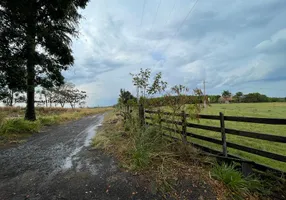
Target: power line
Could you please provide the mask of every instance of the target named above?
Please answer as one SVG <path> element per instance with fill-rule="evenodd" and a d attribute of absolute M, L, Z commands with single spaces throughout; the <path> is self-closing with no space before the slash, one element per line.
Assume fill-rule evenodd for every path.
<path fill-rule="evenodd" d="M 165 25 L 169 22 L 171 18 L 170 18 L 173 13 L 175 6 L 177 2 L 177 0 L 175 0 L 172 8 L 169 14 L 169 17 L 168 18 L 170 19 L 166 20 Z M 158 40 L 153 49 L 153 50 L 156 49 L 160 41 Z"/>
<path fill-rule="evenodd" d="M 158 11 L 161 4 L 161 1 L 163 0 L 160 0 L 158 5 L 157 8 L 155 16 L 152 23 L 151 29 L 150 32 L 152 30 L 157 17 Z"/>
<path fill-rule="evenodd" d="M 204 78 L 203 84 L 203 88 L 204 92 L 203 90 L 204 96 L 204 106 L 206 109 L 206 93 L 205 84 L 206 82 Z"/>
<path fill-rule="evenodd" d="M 141 17 L 140 28 L 142 25 L 142 23 L 145 10 L 146 2 L 146 0 L 144 0 L 142 12 Z"/>
<path fill-rule="evenodd" d="M 166 51 L 173 40 L 177 35 L 179 31 L 184 24 L 187 19 L 191 14 L 199 0 L 196 0 L 196 1 L 193 5 L 190 10 L 187 14 L 186 16 L 180 25 L 175 33 L 172 37 L 170 41 L 164 50 L 165 51 Z"/>
<path fill-rule="evenodd" d="M 175 6 L 177 2 L 177 0 L 174 0 L 174 3 L 168 17 L 169 18 L 167 21 L 166 19 L 165 26 L 170 20 L 170 18 L 174 10 Z M 152 24 L 151 31 L 153 28 L 153 26 L 156 19 L 159 8 L 161 4 L 161 0 L 160 1 L 158 5 L 156 13 Z M 157 44 L 158 45 L 160 41 L 157 41 L 152 50 L 152 51 L 157 48 Z M 141 64 L 143 60 L 141 59 L 142 60 L 138 63 Z"/>
<path fill-rule="evenodd" d="M 195 7 L 198 2 L 198 0 L 196 0 L 196 1 L 191 8 L 187 14 L 178 28 L 170 40 L 168 44 L 164 50 L 163 51 L 163 52 L 167 50 L 173 40 L 177 35 L 181 28 L 184 24 L 189 16 L 190 16 L 193 11 Z M 175 4 L 176 2 L 175 1 L 173 8 L 174 10 Z M 156 49 L 158 44 L 158 42 L 156 45 Z M 155 64 L 154 65 L 155 67 Z"/>

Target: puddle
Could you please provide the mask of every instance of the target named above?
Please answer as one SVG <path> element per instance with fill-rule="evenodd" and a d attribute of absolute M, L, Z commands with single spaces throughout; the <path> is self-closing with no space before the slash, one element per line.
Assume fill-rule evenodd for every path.
<path fill-rule="evenodd" d="M 68 169 L 72 167 L 72 161 L 74 156 L 78 153 L 79 153 L 82 148 L 83 147 L 79 147 L 77 148 L 65 159 L 63 167 L 64 169 Z"/>
<path fill-rule="evenodd" d="M 92 139 L 95 135 L 98 128 L 98 127 L 102 126 L 103 118 L 104 120 L 104 115 L 100 115 L 102 116 L 99 116 L 99 121 L 98 119 L 97 125 L 94 125 L 89 127 L 83 131 L 85 135 L 84 143 L 83 146 L 81 146 L 75 145 L 78 146 L 72 152 L 64 161 L 64 163 L 62 167 L 64 169 L 68 169 L 72 167 L 73 166 L 72 162 L 73 162 L 75 156 L 80 152 L 83 147 L 86 147 L 90 145 Z"/>
<path fill-rule="evenodd" d="M 85 147 L 89 146 L 92 140 L 92 139 L 95 135 L 98 128 L 98 127 L 102 126 L 101 122 L 102 124 L 104 117 L 102 114 L 102 117 L 101 115 L 98 123 L 100 123 L 94 126 L 89 127 L 86 131 L 87 133 L 87 135 L 85 139 L 84 144 Z"/>

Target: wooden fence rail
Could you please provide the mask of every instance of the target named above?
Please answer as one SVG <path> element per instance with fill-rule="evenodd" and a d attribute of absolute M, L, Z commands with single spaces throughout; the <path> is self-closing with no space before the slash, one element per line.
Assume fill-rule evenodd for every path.
<path fill-rule="evenodd" d="M 285 172 L 280 171 L 264 165 L 257 163 L 254 161 L 246 161 L 246 160 L 234 155 L 232 155 L 227 152 L 227 148 L 231 148 L 257 155 L 274 160 L 286 163 L 286 156 L 253 148 L 230 142 L 226 140 L 228 134 L 250 138 L 258 139 L 271 142 L 286 143 L 286 137 L 260 133 L 239 130 L 227 128 L 225 126 L 225 121 L 230 121 L 243 122 L 264 124 L 279 125 L 286 125 L 286 119 L 266 118 L 243 117 L 229 116 L 225 116 L 220 112 L 218 116 L 214 115 L 198 115 L 197 117 L 202 119 L 219 120 L 220 122 L 220 127 L 215 127 L 211 126 L 192 123 L 187 122 L 187 119 L 192 117 L 184 112 L 178 114 L 174 114 L 169 112 L 160 112 L 160 126 L 165 130 L 181 134 L 184 143 L 190 143 L 196 147 L 200 148 L 213 154 L 219 154 L 220 157 L 227 158 L 238 159 L 250 163 L 255 168 L 260 170 L 264 170 L 270 169 L 270 170 L 284 174 Z M 221 140 L 197 134 L 187 131 L 187 127 L 195 128 L 217 132 L 221 135 Z M 201 140 L 220 145 L 222 146 L 222 152 L 191 142 L 187 142 L 187 136 Z M 162 126 L 162 122 L 169 124 L 175 124 L 181 126 L 181 130 L 178 130 L 164 126 Z M 144 111 L 150 115 L 148 116 L 145 115 L 145 119 L 153 120 L 152 114 L 158 114 L 158 111 L 146 110 Z M 168 120 L 161 117 L 165 115 L 166 116 L 172 116 L 181 117 L 180 122 L 178 117 L 176 120 Z M 170 138 L 175 139 L 175 137 L 170 136 L 164 135 Z M 151 125 L 155 125 L 149 122 L 145 122 Z"/>

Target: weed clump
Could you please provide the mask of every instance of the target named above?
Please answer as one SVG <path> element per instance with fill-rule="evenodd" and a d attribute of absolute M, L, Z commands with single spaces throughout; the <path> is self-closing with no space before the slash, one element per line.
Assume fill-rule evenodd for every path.
<path fill-rule="evenodd" d="M 264 189 L 262 183 L 258 179 L 253 176 L 244 177 L 241 172 L 235 169 L 237 165 L 233 164 L 229 164 L 223 163 L 221 165 L 217 164 L 214 165 L 211 171 L 211 176 L 215 179 L 221 181 L 231 192 L 231 196 L 236 199 L 243 199 L 244 196 L 250 195 L 256 192 L 257 192 L 261 193 Z"/>

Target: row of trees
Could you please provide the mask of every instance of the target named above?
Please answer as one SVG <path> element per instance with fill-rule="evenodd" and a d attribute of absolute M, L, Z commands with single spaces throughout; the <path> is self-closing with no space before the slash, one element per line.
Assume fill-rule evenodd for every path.
<path fill-rule="evenodd" d="M 58 87 L 44 88 L 42 87 L 36 90 L 35 101 L 36 102 L 38 106 L 44 106 L 49 107 L 61 105 L 59 106 L 64 107 L 67 103 L 73 108 L 75 108 L 77 104 L 79 107 L 83 107 L 85 104 L 85 100 L 87 96 L 85 91 L 81 91 L 75 87 L 75 85 L 71 83 L 66 83 L 59 86 Z M 27 98 L 24 92 L 20 91 L 11 90 L 7 87 L 5 87 L 0 90 L 0 101 L 1 101 L 7 106 L 12 106 L 17 103 L 25 103 Z"/>
<path fill-rule="evenodd" d="M 72 108 L 75 108 L 77 104 L 80 107 L 84 107 L 86 103 L 85 100 L 87 97 L 87 95 L 85 91 L 81 91 L 75 87 L 75 85 L 71 83 L 67 83 L 57 87 L 47 89 L 43 88 L 43 89 L 36 91 L 39 95 L 38 105 L 45 105 L 46 107 L 50 106 L 50 107 L 54 104 L 55 107 L 59 104 L 62 108 L 63 107 L 68 103 Z"/>
<path fill-rule="evenodd" d="M 1 90 L 7 90 L 11 93 L 10 97 L 19 93 L 25 92 L 26 102 L 27 106 L 26 108 L 25 119 L 30 120 L 36 120 L 35 107 L 35 88 L 39 86 L 45 88 L 60 87 L 64 82 L 64 78 L 62 74 L 62 70 L 66 70 L 74 63 L 74 59 L 71 48 L 72 38 L 78 35 L 77 26 L 81 17 L 79 13 L 80 8 L 84 9 L 89 0 L 67 0 L 63 1 L 53 0 L 46 1 L 32 0 L 21 0 L 21 3 L 17 0 L 0 0 L 0 86 Z"/>
<path fill-rule="evenodd" d="M 220 103 L 220 99 L 223 98 L 229 98 L 231 102 L 240 103 L 248 103 L 265 102 L 286 102 L 286 96 L 285 98 L 273 97 L 269 97 L 263 94 L 257 93 L 252 93 L 244 94 L 241 92 L 237 92 L 234 96 L 230 91 L 226 90 L 222 92 L 222 95 L 209 95 L 208 97 L 210 102 L 213 103 Z"/>

